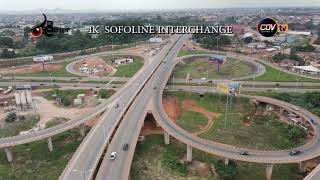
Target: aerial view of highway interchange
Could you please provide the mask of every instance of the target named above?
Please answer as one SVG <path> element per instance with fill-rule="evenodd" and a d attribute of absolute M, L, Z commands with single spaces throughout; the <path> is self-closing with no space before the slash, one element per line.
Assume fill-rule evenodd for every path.
<path fill-rule="evenodd" d="M 0 180 L 183 180 L 320 180 L 320 0 L 284 0 L 280 1 L 236 0 L 162 1 L 130 0 L 104 1 L 98 0 L 60 1 L 38 0 L 22 1 L 14 0 L 8 1 L 0 0 Z"/>

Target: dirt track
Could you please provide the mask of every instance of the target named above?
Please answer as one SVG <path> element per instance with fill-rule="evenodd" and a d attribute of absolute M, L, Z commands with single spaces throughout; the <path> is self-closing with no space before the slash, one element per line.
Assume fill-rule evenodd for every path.
<path fill-rule="evenodd" d="M 199 106 L 196 101 L 192 100 L 184 100 L 182 103 L 182 107 L 190 111 L 197 112 L 203 114 L 208 120 L 208 122 L 206 126 L 203 127 L 202 126 L 200 131 L 194 132 L 192 134 L 197 136 L 205 132 L 211 128 L 214 122 L 214 118 L 215 118 L 221 115 L 222 114 L 219 114 L 207 111 L 207 110 Z"/>
<path fill-rule="evenodd" d="M 192 100 L 186 100 L 182 101 L 181 106 L 181 108 L 179 104 L 179 99 L 176 97 L 166 96 L 168 97 L 164 97 L 163 102 L 164 107 L 165 111 L 170 118 L 172 120 L 175 122 L 177 121 L 180 115 L 181 111 L 180 109 L 183 108 L 189 111 L 196 112 L 203 114 L 208 120 L 208 122 L 205 127 L 200 127 L 201 130 L 196 132 L 193 132 L 192 134 L 197 136 L 205 132 L 211 128 L 214 122 L 214 119 L 220 116 L 222 114 L 213 113 L 215 112 L 210 112 L 203 108 L 198 105 L 196 101 Z"/>

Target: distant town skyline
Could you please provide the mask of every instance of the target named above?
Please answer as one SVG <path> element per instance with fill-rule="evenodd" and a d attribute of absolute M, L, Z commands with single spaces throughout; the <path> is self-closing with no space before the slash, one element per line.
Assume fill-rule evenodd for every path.
<path fill-rule="evenodd" d="M 101 0 L 79 0 L 75 1 L 69 0 L 30 0 L 26 1 L 16 0 L 0 0 L 0 12 L 19 11 L 31 11 L 37 9 L 55 9 L 86 10 L 108 11 L 117 10 L 146 10 L 169 9 L 185 9 L 208 8 L 225 8 L 266 7 L 320 7 L 320 0 L 281 0 L 283 1 L 273 0 L 264 1 L 256 0 L 189 0 L 163 0 L 159 1 L 143 0 L 107 0 L 109 1 Z"/>

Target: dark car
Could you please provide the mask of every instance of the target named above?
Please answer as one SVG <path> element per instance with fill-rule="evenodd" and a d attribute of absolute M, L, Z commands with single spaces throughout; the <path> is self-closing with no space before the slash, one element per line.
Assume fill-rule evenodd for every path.
<path fill-rule="evenodd" d="M 115 108 L 119 108 L 119 104 L 116 104 Z"/>
<path fill-rule="evenodd" d="M 296 150 L 298 151 L 292 151 L 288 154 L 291 156 L 296 156 L 302 153 L 300 152 L 302 151 Z"/>
<path fill-rule="evenodd" d="M 241 154 L 239 155 L 244 155 L 245 156 L 249 155 L 247 151 L 243 151 L 239 153 Z"/>
<path fill-rule="evenodd" d="M 157 88 L 158 87 L 154 86 L 153 89 L 156 90 Z"/>
<path fill-rule="evenodd" d="M 209 80 L 208 83 L 213 83 L 213 81 L 211 80 Z"/>
<path fill-rule="evenodd" d="M 127 143 L 126 142 L 123 146 L 123 150 L 125 151 L 128 150 L 129 144 Z"/>
<path fill-rule="evenodd" d="M 311 119 L 311 123 L 314 125 L 317 125 L 317 122 L 315 120 Z"/>

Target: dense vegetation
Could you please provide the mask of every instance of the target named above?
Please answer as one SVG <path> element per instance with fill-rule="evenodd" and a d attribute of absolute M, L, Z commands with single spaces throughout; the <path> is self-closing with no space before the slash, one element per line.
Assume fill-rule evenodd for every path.
<path fill-rule="evenodd" d="M 98 97 L 104 99 L 106 99 L 110 97 L 114 92 L 114 91 L 103 89 L 102 89 L 98 91 Z"/>
<path fill-rule="evenodd" d="M 226 166 L 222 160 L 218 160 L 215 164 L 215 167 L 216 171 L 221 179 L 224 180 L 234 180 L 238 173 L 237 165 L 234 161 L 230 161 L 228 165 L 227 164 Z"/>
<path fill-rule="evenodd" d="M 85 91 L 83 90 L 62 90 L 56 89 L 47 93 L 46 93 L 45 97 L 50 100 L 54 99 L 53 98 L 53 95 L 56 96 L 58 102 L 59 102 L 65 106 L 69 106 L 73 104 L 73 100 L 77 97 L 78 94 L 84 94 Z"/>
<path fill-rule="evenodd" d="M 287 55 L 279 52 L 279 53 L 274 55 L 272 58 L 275 62 L 280 62 L 285 59 L 289 59 L 295 61 L 296 61 L 300 64 L 298 65 L 304 65 L 304 62 L 303 58 L 302 58 L 295 53 L 295 50 L 292 49 L 290 55 Z"/>
<path fill-rule="evenodd" d="M 222 35 L 208 34 L 194 34 L 193 36 L 193 40 L 195 40 L 198 44 L 199 42 L 202 47 L 209 49 L 221 50 L 223 46 L 231 44 L 231 41 L 229 37 L 227 36 Z"/>
<path fill-rule="evenodd" d="M 305 45 L 304 45 L 293 47 L 292 49 L 293 51 L 302 52 L 311 52 L 315 51 L 316 48 L 309 44 Z"/>
<path fill-rule="evenodd" d="M 250 92 L 245 93 L 247 94 L 251 94 L 270 97 L 294 104 L 296 105 L 312 112 L 318 116 L 320 116 L 320 92 L 316 92 L 296 93 L 287 93 L 267 92 L 256 92 L 252 93 Z"/>

